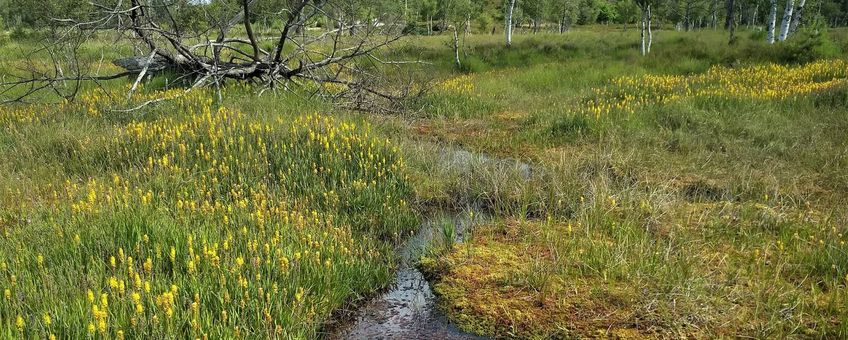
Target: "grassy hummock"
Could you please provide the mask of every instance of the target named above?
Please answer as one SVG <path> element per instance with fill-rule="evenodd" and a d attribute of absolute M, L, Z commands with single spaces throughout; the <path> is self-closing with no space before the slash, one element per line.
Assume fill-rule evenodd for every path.
<path fill-rule="evenodd" d="M 392 246 L 416 221 L 407 202 L 410 190 L 403 173 L 404 163 L 393 144 L 372 134 L 367 125 L 315 113 L 280 115 L 271 110 L 249 112 L 213 104 L 207 91 L 196 91 L 140 115 L 107 111 L 103 106 L 107 93 L 87 92 L 76 102 L 51 107 L 23 106 L 0 108 L 2 171 L 0 259 L 0 327 L 8 338 L 165 337 L 255 337 L 312 338 L 334 310 L 386 284 L 391 277 Z"/>

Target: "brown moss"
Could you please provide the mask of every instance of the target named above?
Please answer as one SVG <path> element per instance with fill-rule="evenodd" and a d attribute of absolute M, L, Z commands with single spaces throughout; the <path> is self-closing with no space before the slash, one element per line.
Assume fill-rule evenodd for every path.
<path fill-rule="evenodd" d="M 472 245 L 460 245 L 451 253 L 438 260 L 428 259 L 423 269 L 429 272 L 439 271 L 433 288 L 440 295 L 450 318 L 466 331 L 495 337 L 540 338 L 594 337 L 625 338 L 643 337 L 651 333 L 649 326 L 632 324 L 634 311 L 629 310 L 636 292 L 625 284 L 611 283 L 602 285 L 581 281 L 567 281 L 564 277 L 545 272 L 544 267 L 554 267 L 553 260 L 547 248 L 519 237 L 534 232 L 532 224 L 510 221 L 499 227 L 491 226 L 482 227 Z M 533 277 L 550 276 L 541 284 L 535 283 Z"/>

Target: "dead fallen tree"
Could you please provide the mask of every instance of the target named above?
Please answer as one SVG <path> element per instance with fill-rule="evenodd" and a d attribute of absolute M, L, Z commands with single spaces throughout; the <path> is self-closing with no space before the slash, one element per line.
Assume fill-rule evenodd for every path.
<path fill-rule="evenodd" d="M 37 51 L 47 62 L 4 77 L 0 84 L 0 94 L 4 103 L 21 101 L 38 92 L 48 91 L 63 99 L 73 99 L 83 82 L 99 82 L 126 77 L 134 80 L 128 98 L 145 77 L 167 72 L 188 91 L 201 87 L 220 88 L 230 82 L 249 82 L 261 93 L 297 86 L 311 90 L 314 94 L 328 96 L 357 108 L 371 107 L 375 102 L 390 103 L 400 100 L 410 94 L 407 88 L 388 92 L 382 81 L 379 64 L 387 64 L 374 53 L 401 38 L 401 30 L 396 16 L 356 0 L 242 0 L 214 2 L 208 1 L 110 0 L 103 3 L 92 3 L 95 9 L 87 19 L 56 19 L 52 38 Z M 136 53 L 113 61 L 122 71 L 104 75 L 90 66 L 92 61 L 80 60 L 80 47 L 104 32 L 111 33 L 114 45 L 129 44 Z M 258 32 L 254 27 L 257 15 L 281 23 L 277 29 Z M 200 28 L 189 29 L 182 11 L 192 11 L 195 21 L 202 17 Z M 309 29 L 317 23 L 322 23 L 321 27 Z"/>

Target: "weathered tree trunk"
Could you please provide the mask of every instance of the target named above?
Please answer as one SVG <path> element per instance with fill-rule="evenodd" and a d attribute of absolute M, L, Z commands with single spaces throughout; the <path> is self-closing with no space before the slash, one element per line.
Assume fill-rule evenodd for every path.
<path fill-rule="evenodd" d="M 803 14 L 805 6 L 806 0 L 800 0 L 799 4 L 794 11 L 792 20 L 790 26 L 789 34 L 795 33 L 800 25 L 803 18 Z"/>
<path fill-rule="evenodd" d="M 775 32 L 777 9 L 777 0 L 770 0 L 770 9 L 769 16 L 767 24 L 767 42 L 772 45 L 775 41 Z"/>
<path fill-rule="evenodd" d="M 729 32 L 729 43 L 732 44 L 735 42 L 735 0 L 727 0 L 726 5 L 727 3 L 727 14 L 726 18 L 725 27 Z"/>
<path fill-rule="evenodd" d="M 691 25 L 691 1 L 686 1 L 685 5 L 684 18 L 684 31 L 687 31 L 686 32 L 690 31 Z"/>
<path fill-rule="evenodd" d="M 792 14 L 794 9 L 794 0 L 787 0 L 782 21 L 779 35 L 778 40 L 781 41 L 785 41 L 789 34 L 789 30 L 792 18 Z"/>
<path fill-rule="evenodd" d="M 510 47 L 512 42 L 513 22 L 513 13 L 516 0 L 510 0 L 507 14 L 506 19 L 506 47 Z"/>
<path fill-rule="evenodd" d="M 727 0 L 726 3 L 726 9 L 727 13 L 726 14 L 725 29 L 730 30 L 733 28 L 734 19 L 735 13 L 734 14 L 735 6 L 735 1 L 733 0 Z"/>

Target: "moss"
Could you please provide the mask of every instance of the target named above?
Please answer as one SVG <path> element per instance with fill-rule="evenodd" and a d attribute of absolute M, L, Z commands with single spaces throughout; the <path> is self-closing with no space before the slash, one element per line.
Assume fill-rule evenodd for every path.
<path fill-rule="evenodd" d="M 542 268 L 554 266 L 549 261 L 555 261 L 537 243 L 521 241 L 521 237 L 533 232 L 533 225 L 524 224 L 519 227 L 484 226 L 476 233 L 483 234 L 470 245 L 460 245 L 454 251 L 439 259 L 425 258 L 421 267 L 435 278 L 434 291 L 441 296 L 442 305 L 451 320 L 464 330 L 472 333 L 495 337 L 522 338 L 557 338 L 591 335 L 601 331 L 608 336 L 618 337 L 628 334 L 642 334 L 640 330 L 629 327 L 620 316 L 628 316 L 627 312 L 622 313 L 609 309 L 608 306 L 627 305 L 635 291 L 623 285 L 611 284 L 592 294 L 590 286 L 583 282 L 567 282 L 564 277 L 545 272 Z"/>
<path fill-rule="evenodd" d="M 432 274 L 434 291 L 443 298 L 439 302 L 450 319 L 466 331 L 496 338 L 555 338 L 732 337 L 740 334 L 765 335 L 800 333 L 825 337 L 842 335 L 840 325 L 846 314 L 845 271 L 838 263 L 846 263 L 842 229 L 820 225 L 822 216 L 815 210 L 796 210 L 765 199 L 761 202 L 680 203 L 655 223 L 678 225 L 661 233 L 632 222 L 631 218 L 649 219 L 634 212 L 645 211 L 649 207 L 629 208 L 626 201 L 588 207 L 585 216 L 576 221 L 501 221 L 476 227 L 473 239 L 441 257 L 424 259 L 422 268 Z M 792 314 L 787 314 L 786 306 L 795 306 Z"/>

